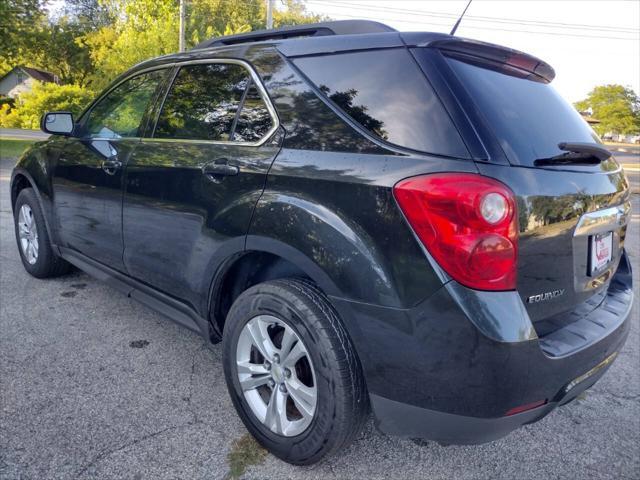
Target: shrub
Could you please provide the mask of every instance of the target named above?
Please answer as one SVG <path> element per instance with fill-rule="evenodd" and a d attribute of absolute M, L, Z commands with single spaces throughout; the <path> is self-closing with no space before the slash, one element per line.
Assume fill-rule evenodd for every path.
<path fill-rule="evenodd" d="M 71 111 L 76 118 L 90 102 L 94 96 L 92 92 L 82 87 L 75 85 L 59 85 L 52 83 L 46 83 L 34 82 L 32 90 L 24 93 L 18 98 L 14 107 L 9 110 L 4 104 L 0 109 L 0 126 L 11 128 L 37 129 L 42 115 L 48 111 Z"/>
<path fill-rule="evenodd" d="M 14 107 L 15 103 L 15 101 L 13 98 L 6 96 L 0 96 L 0 108 L 2 108 L 6 103 L 10 109 L 11 108 Z"/>
<path fill-rule="evenodd" d="M 8 103 L 5 103 L 0 106 L 0 127 L 11 128 L 21 128 L 21 119 L 16 109 L 14 108 L 12 109 Z"/>

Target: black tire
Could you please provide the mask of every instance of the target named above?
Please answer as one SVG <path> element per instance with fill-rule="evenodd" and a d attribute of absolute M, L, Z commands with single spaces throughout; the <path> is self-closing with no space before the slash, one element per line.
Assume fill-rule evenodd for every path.
<path fill-rule="evenodd" d="M 300 279 L 282 279 L 265 282 L 252 287 L 241 294 L 232 305 L 225 324 L 223 335 L 223 357 L 225 376 L 229 392 L 235 407 L 244 424 L 258 442 L 274 455 L 289 463 L 300 465 L 312 464 L 346 446 L 360 432 L 369 412 L 368 396 L 360 363 L 350 340 L 337 314 L 323 293 L 311 283 Z M 274 433 L 254 415 L 243 394 L 237 374 L 236 351 L 240 334 L 247 322 L 259 315 L 271 315 L 284 322 L 293 329 L 305 346 L 312 360 L 317 390 L 317 402 L 314 416 L 309 426 L 299 435 L 288 437 Z"/>
<path fill-rule="evenodd" d="M 21 190 L 16 200 L 14 208 L 14 225 L 15 233 L 18 249 L 24 268 L 28 273 L 37 278 L 47 278 L 59 276 L 67 273 L 70 269 L 70 264 L 61 258 L 53 251 L 45 222 L 43 213 L 35 193 L 32 188 L 26 188 Z M 25 254 L 21 245 L 19 233 L 19 217 L 21 209 L 23 205 L 27 205 L 31 211 L 32 215 L 37 231 L 38 254 L 34 263 L 30 263 Z"/>

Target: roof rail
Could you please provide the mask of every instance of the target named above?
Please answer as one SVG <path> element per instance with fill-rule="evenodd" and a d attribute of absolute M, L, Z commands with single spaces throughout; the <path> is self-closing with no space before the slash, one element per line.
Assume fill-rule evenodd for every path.
<path fill-rule="evenodd" d="M 246 33 L 213 38 L 202 42 L 193 48 L 193 50 L 245 43 L 249 43 L 270 40 L 279 40 L 298 37 L 305 37 L 335 35 L 358 34 L 396 32 L 396 30 L 384 24 L 378 22 L 365 20 L 342 20 L 340 21 L 332 21 L 283 27 L 269 30 L 260 30 Z"/>

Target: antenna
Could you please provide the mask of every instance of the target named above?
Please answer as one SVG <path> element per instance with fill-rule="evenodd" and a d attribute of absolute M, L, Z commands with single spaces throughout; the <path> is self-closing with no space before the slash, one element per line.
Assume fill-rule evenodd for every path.
<path fill-rule="evenodd" d="M 464 10 L 452 29 L 450 33 L 450 35 L 454 35 L 462 19 L 470 5 L 472 1 L 473 0 L 469 0 Z"/>

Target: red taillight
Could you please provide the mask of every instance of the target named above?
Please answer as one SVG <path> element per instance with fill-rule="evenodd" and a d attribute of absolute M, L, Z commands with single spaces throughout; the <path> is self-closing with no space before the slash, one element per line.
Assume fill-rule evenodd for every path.
<path fill-rule="evenodd" d="M 483 290 L 514 290 L 516 286 L 517 238 L 517 217 L 515 196 L 505 185 L 495 180 L 475 174 L 457 173 L 443 173 L 407 178 L 394 186 L 394 195 L 400 207 L 417 235 L 429 252 L 442 268 L 454 279 L 467 287 Z"/>

